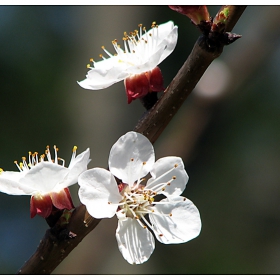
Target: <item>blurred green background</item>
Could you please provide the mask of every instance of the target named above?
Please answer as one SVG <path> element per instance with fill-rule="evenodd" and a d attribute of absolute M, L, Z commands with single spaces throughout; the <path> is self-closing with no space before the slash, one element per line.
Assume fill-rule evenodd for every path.
<path fill-rule="evenodd" d="M 280 117 L 279 71 L 280 59 L 280 7 L 266 6 L 248 6 L 233 31 L 243 36 L 232 45 L 225 47 L 222 55 L 207 71 L 191 95 L 155 144 L 156 158 L 171 155 L 182 156 L 190 179 L 184 194 L 195 203 L 201 213 L 202 229 L 199 237 L 187 243 L 178 245 L 163 245 L 156 241 L 156 248 L 149 261 L 141 265 L 131 266 L 123 258 L 118 250 L 115 234 L 117 218 L 103 220 L 61 264 L 53 273 L 58 274 L 280 274 L 280 268 Z M 133 31 L 140 22 L 148 28 L 153 20 L 159 24 L 171 20 L 179 27 L 178 44 L 174 51 L 160 66 L 167 86 L 185 61 L 200 33 L 188 19 L 164 6 L 0 6 L 0 114 L 1 118 L 0 165 L 4 170 L 17 170 L 13 160 L 19 160 L 31 150 L 43 153 L 46 145 L 56 145 L 60 148 L 59 155 L 69 163 L 73 146 L 78 145 L 78 153 L 90 147 L 92 160 L 88 167 L 106 167 L 110 148 L 120 136 L 134 128 L 144 109 L 137 100 L 127 105 L 124 87 L 122 82 L 100 91 L 83 90 L 76 82 L 84 79 L 87 72 L 86 66 L 92 56 L 97 61 L 103 45 L 113 53 L 112 39 L 121 39 L 124 31 Z M 30 220 L 29 197 L 7 195 L 0 193 L 0 274 L 14 274 L 34 252 L 48 227 L 40 216 Z M 79 203 L 77 196 L 78 185 L 70 187 L 75 204 Z M 209 11 L 213 17 L 218 10 L 219 6 L 210 6 Z"/>

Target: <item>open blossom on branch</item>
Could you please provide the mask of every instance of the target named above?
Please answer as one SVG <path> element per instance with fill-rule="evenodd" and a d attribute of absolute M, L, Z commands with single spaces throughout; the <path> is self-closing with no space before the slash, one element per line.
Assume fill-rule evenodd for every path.
<path fill-rule="evenodd" d="M 91 59 L 93 66 L 88 65 L 89 71 L 86 76 L 86 79 L 77 83 L 82 87 L 86 89 L 97 90 L 106 88 L 117 82 L 124 80 L 128 102 L 129 103 L 138 98 L 143 98 L 148 92 L 158 92 L 163 90 L 163 78 L 160 70 L 157 66 L 168 56 L 172 53 L 176 45 L 178 36 L 177 28 L 172 21 L 159 25 L 153 22 L 151 30 L 147 31 L 140 23 L 139 29 L 129 33 L 124 33 L 123 42 L 124 40 L 124 51 L 117 42 L 117 40 L 113 40 L 112 43 L 117 55 L 112 55 L 102 45 L 102 48 L 109 58 L 100 55 L 104 60 L 96 62 Z"/>
<path fill-rule="evenodd" d="M 181 195 L 185 188 L 188 178 L 181 158 L 172 156 L 159 159 L 155 163 L 154 147 L 144 135 L 134 132 L 128 132 L 119 139 L 112 147 L 109 157 L 109 171 L 101 168 L 93 168 L 82 173 L 78 179 L 80 201 L 85 204 L 90 215 L 96 218 L 111 218 L 116 214 L 118 218 L 118 226 L 116 232 L 116 237 L 119 249 L 125 259 L 131 264 L 140 264 L 148 260 L 155 247 L 153 232 L 157 240 L 165 244 L 174 244 L 186 242 L 198 236 L 201 229 L 201 221 L 199 211 L 191 201 Z M 144 186 L 143 177 L 150 173 L 151 177 Z M 118 185 L 114 176 L 122 181 Z M 161 200 L 157 195 L 166 196 Z"/>
<path fill-rule="evenodd" d="M 77 156 L 76 155 L 77 146 L 74 147 L 72 157 L 69 166 L 65 168 L 65 161 L 57 156 L 58 148 L 54 146 L 55 157 L 52 159 L 49 147 L 48 145 L 44 155 L 39 156 L 37 152 L 33 153 L 29 152 L 28 161 L 24 156 L 21 163 L 15 162 L 19 170 L 18 172 L 10 171 L 4 171 L 0 168 L 0 192 L 1 192 L 11 195 L 31 195 L 30 207 L 31 217 L 32 218 L 37 214 L 45 218 L 46 218 L 52 213 L 53 207 L 60 209 L 66 209 L 70 210 L 74 207 L 68 187 L 76 183 L 81 172 L 85 171 L 89 162 L 89 157 L 90 153 L 88 149 Z"/>

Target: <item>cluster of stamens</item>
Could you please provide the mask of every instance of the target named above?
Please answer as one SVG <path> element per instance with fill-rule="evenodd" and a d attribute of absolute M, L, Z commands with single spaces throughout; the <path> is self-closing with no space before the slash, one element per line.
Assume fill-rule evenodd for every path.
<path fill-rule="evenodd" d="M 106 50 L 104 46 L 101 47 L 103 50 L 110 58 L 114 56 L 120 56 L 120 58 L 119 62 L 122 62 L 126 60 L 122 60 L 122 55 L 128 53 L 136 53 L 136 49 L 140 44 L 144 43 L 144 45 L 148 43 L 149 41 L 149 37 L 155 37 L 156 35 L 156 46 L 157 42 L 158 33 L 155 33 L 154 30 L 158 28 L 158 25 L 154 21 L 151 26 L 153 32 L 147 33 L 146 28 L 141 25 L 143 24 L 138 24 L 139 30 L 135 30 L 129 33 L 125 32 L 124 31 L 124 35 L 122 39 L 124 43 L 124 50 L 122 49 L 118 43 L 117 39 L 113 39 L 112 43 L 116 52 L 113 56 L 109 51 Z M 143 55 L 143 50 L 145 53 L 145 47 L 139 51 L 139 55 Z M 106 58 L 101 54 L 100 53 L 99 57 L 105 60 Z M 95 62 L 91 57 L 90 62 L 94 65 Z M 92 68 L 90 64 L 87 64 L 87 68 Z"/>
<path fill-rule="evenodd" d="M 122 191 L 121 193 L 123 196 L 122 202 L 121 200 L 119 204 L 120 211 L 128 217 L 137 219 L 144 218 L 142 217 L 148 213 L 153 212 L 155 211 L 150 207 L 152 206 L 154 201 L 154 196 L 158 194 L 157 193 L 150 190 L 146 190 L 144 185 L 140 185 L 139 184 L 137 188 L 133 187 L 132 190 L 127 184 Z"/>
<path fill-rule="evenodd" d="M 57 164 L 59 164 L 60 161 L 62 166 L 66 165 L 65 164 L 65 160 L 59 157 L 58 157 L 57 153 L 59 149 L 54 145 L 54 159 L 52 159 L 49 146 L 46 146 L 46 148 L 45 153 L 39 156 L 38 152 L 31 153 L 33 152 L 29 151 L 28 159 L 28 161 L 26 157 L 22 157 L 22 162 L 18 163 L 19 162 L 15 161 L 14 162 L 19 170 L 20 171 L 25 171 L 30 169 L 41 162 L 46 161 Z M 77 145 L 73 147 L 72 159 L 76 157 L 76 155 Z"/>
<path fill-rule="evenodd" d="M 132 218 L 136 219 L 143 228 L 152 227 L 148 220 L 145 217 L 146 214 L 152 213 L 158 215 L 163 215 L 162 213 L 158 213 L 155 209 L 154 205 L 168 203 L 168 202 L 155 201 L 155 197 L 157 196 L 160 191 L 165 191 L 167 187 L 171 185 L 172 181 L 176 180 L 176 176 L 172 176 L 167 182 L 157 184 L 157 180 L 158 180 L 179 166 L 176 163 L 175 166 L 154 180 L 152 183 L 145 186 L 140 183 L 146 179 L 139 179 L 132 187 L 127 184 L 122 183 L 118 185 L 121 196 L 123 197 L 119 204 L 118 211 L 126 217 Z M 171 217 L 172 213 L 165 215 Z M 130 161 L 134 161 L 133 157 Z M 143 162 L 143 166 L 147 163 Z M 163 235 L 160 232 L 159 235 Z"/>

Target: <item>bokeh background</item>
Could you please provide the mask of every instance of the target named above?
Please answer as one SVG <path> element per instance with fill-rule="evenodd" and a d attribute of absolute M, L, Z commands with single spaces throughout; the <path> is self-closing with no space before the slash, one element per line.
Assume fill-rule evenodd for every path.
<path fill-rule="evenodd" d="M 209 68 L 191 95 L 155 144 L 156 158 L 171 155 L 182 156 L 190 179 L 184 195 L 193 201 L 200 211 L 203 226 L 199 237 L 187 243 L 178 245 L 163 245 L 156 241 L 156 248 L 149 261 L 141 265 L 131 266 L 121 256 L 115 239 L 116 219 L 104 219 L 56 269 L 53 274 L 269 274 L 280 273 L 280 96 L 280 47 L 280 7 L 266 6 L 248 6 L 233 31 L 244 36 L 233 44 L 224 48 L 223 54 Z M 188 18 L 171 10 L 166 6 L 0 6 L 0 114 L 1 118 L 0 165 L 4 170 L 17 170 L 13 162 L 28 154 L 28 150 L 43 153 L 46 145 L 56 145 L 60 148 L 59 155 L 69 163 L 73 146 L 78 145 L 78 153 L 90 147 L 92 160 L 88 167 L 106 167 L 110 148 L 121 135 L 133 129 L 144 112 L 144 108 L 137 100 L 127 105 L 124 87 L 122 82 L 100 91 L 90 91 L 80 88 L 76 81 L 84 80 L 87 70 L 86 66 L 91 57 L 98 61 L 102 44 L 113 53 L 112 39 L 121 39 L 124 31 L 133 31 L 140 22 L 147 27 L 155 20 L 158 24 L 172 20 L 179 26 L 178 44 L 173 53 L 160 65 L 167 86 L 185 61 L 199 35 L 199 31 L 190 22 Z M 40 216 L 30 220 L 29 197 L 0 194 L 0 274 L 14 274 L 34 252 L 48 227 Z M 77 196 L 78 184 L 69 188 L 77 206 L 79 202 Z M 210 6 L 209 11 L 213 17 L 218 10 L 219 6 Z"/>

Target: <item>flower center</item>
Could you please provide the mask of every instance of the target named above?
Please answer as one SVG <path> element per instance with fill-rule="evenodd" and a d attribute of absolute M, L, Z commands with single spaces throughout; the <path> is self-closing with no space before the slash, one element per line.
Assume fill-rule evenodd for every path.
<path fill-rule="evenodd" d="M 155 205 L 160 204 L 169 204 L 169 201 L 155 201 L 155 197 L 162 194 L 171 184 L 176 179 L 176 175 L 172 175 L 172 171 L 177 168 L 178 168 L 179 164 L 175 163 L 171 168 L 167 170 L 159 176 L 146 186 L 139 184 L 145 179 L 140 179 L 132 185 L 121 183 L 118 186 L 119 191 L 122 196 L 122 200 L 119 202 L 118 206 L 117 215 L 119 219 L 129 218 L 136 219 L 139 224 L 144 228 L 147 228 L 147 226 L 155 232 L 155 229 L 145 217 L 146 214 L 152 213 L 155 215 L 168 217 L 168 218 L 172 217 L 172 213 L 161 213 L 156 209 Z M 162 233 L 157 231 L 160 236 L 164 235 Z M 147 164 L 143 161 L 143 165 Z M 135 160 L 132 157 L 131 161 Z M 161 179 L 166 178 L 166 181 Z"/>
<path fill-rule="evenodd" d="M 149 213 L 153 212 L 152 205 L 153 207 L 154 197 L 156 193 L 150 190 L 145 189 L 144 185 L 139 184 L 137 188 L 134 188 L 135 186 L 132 188 L 128 185 L 122 183 L 118 186 L 121 191 L 123 198 L 120 202 L 119 207 L 119 211 L 126 217 L 134 218 L 136 219 L 140 219 L 144 217 L 147 213 Z"/>

